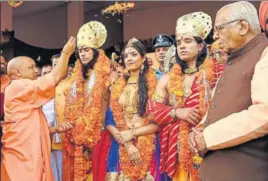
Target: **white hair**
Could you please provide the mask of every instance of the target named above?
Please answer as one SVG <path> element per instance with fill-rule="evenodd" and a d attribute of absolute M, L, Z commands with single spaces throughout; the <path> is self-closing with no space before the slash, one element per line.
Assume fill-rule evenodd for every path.
<path fill-rule="evenodd" d="M 231 10 L 231 14 L 226 17 L 227 20 L 232 21 L 238 19 L 242 19 L 246 20 L 249 24 L 253 31 L 261 32 L 260 23 L 259 24 L 258 14 L 256 9 L 252 3 L 245 1 L 237 1 L 239 2 L 232 3 L 225 6 L 220 9 L 217 13 L 217 14 L 221 12 L 222 10 L 227 9 L 227 8 Z"/>

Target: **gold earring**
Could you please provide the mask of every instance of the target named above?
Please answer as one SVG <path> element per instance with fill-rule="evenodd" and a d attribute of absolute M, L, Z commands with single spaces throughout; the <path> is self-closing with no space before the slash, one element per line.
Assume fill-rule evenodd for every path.
<path fill-rule="evenodd" d="M 124 68 L 123 73 L 125 76 L 130 76 L 130 74 L 128 70 L 126 68 L 125 70 Z"/>
<path fill-rule="evenodd" d="M 144 64 L 142 64 L 140 74 L 143 74 L 144 68 Z"/>

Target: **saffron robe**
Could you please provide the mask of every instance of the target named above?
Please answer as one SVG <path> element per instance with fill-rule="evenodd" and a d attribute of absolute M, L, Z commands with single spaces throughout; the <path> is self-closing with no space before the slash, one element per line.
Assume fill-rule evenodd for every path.
<path fill-rule="evenodd" d="M 41 109 L 41 106 L 47 102 L 55 96 L 55 83 L 52 75 L 48 74 L 47 76 L 41 77 L 36 80 L 22 79 L 18 80 L 14 80 L 5 88 L 5 100 L 4 104 L 5 122 L 3 126 L 3 134 L 2 141 L 3 145 L 2 150 L 1 176 L 1 180 L 6 181 L 53 181 L 53 177 L 50 162 L 50 155 L 51 147 L 49 131 L 46 121 Z"/>

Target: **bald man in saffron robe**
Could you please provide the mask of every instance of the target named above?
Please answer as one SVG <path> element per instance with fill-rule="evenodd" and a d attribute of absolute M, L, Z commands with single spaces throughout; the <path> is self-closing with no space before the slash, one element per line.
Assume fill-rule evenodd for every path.
<path fill-rule="evenodd" d="M 47 102 L 55 96 L 55 87 L 64 77 L 67 71 L 67 68 L 70 55 L 74 52 L 75 46 L 75 40 L 72 36 L 64 47 L 58 64 L 56 66 L 52 71 L 52 72 L 43 77 L 36 79 L 37 75 L 37 71 L 35 67 L 35 63 L 30 57 L 16 57 L 9 61 L 7 69 L 8 75 L 11 81 L 5 90 L 5 100 L 4 105 L 5 121 L 3 125 L 3 135 L 2 139 L 3 145 L 2 152 L 1 175 L 1 181 L 54 181 L 50 164 L 50 155 L 51 149 L 50 136 L 50 132 L 43 114 L 41 108 L 42 105 Z"/>

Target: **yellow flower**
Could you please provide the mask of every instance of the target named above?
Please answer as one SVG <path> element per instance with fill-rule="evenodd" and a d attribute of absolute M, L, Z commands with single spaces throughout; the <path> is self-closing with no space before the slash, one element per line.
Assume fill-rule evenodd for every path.
<path fill-rule="evenodd" d="M 202 160 L 203 160 L 202 157 L 200 157 L 196 155 L 193 157 L 193 162 L 197 164 L 201 164 Z"/>
<path fill-rule="evenodd" d="M 177 90 L 179 91 L 175 91 L 175 95 L 178 96 L 182 97 L 183 95 L 183 91 L 181 90 Z"/>

